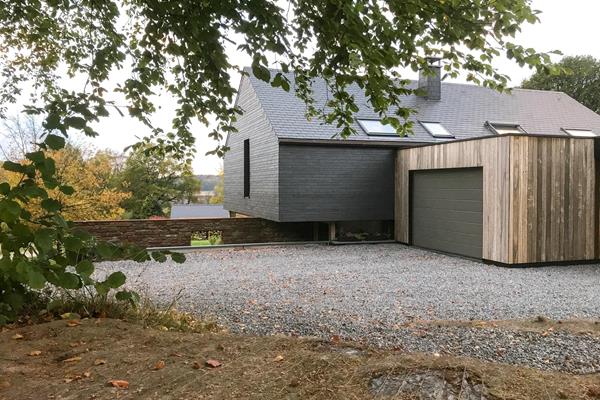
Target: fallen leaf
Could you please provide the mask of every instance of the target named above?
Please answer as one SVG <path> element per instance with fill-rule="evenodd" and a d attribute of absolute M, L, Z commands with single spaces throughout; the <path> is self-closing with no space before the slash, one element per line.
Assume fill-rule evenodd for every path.
<path fill-rule="evenodd" d="M 223 364 L 219 361 L 214 359 L 210 359 L 205 362 L 206 366 L 213 368 L 217 368 L 221 366 Z"/>
<path fill-rule="evenodd" d="M 333 335 L 331 338 L 331 342 L 335 344 L 339 343 L 341 340 L 340 336 L 338 335 Z"/>
<path fill-rule="evenodd" d="M 91 376 L 91 372 L 89 371 L 87 371 L 83 373 L 83 376 L 87 378 L 89 378 Z"/>
<path fill-rule="evenodd" d="M 129 382 L 124 380 L 111 380 L 107 382 L 114 387 L 118 388 L 119 389 L 127 389 L 129 386 Z"/>
<path fill-rule="evenodd" d="M 62 381 L 64 381 L 64 383 L 69 383 L 73 381 L 75 379 L 70 378 L 66 378 Z"/>
<path fill-rule="evenodd" d="M 158 360 L 153 367 L 153 370 L 159 370 L 164 368 L 165 366 L 165 361 L 163 360 Z"/>
<path fill-rule="evenodd" d="M 80 325 L 81 324 L 80 321 L 76 320 L 70 320 L 68 321 L 67 322 L 67 326 L 70 327 L 75 327 Z"/>
<path fill-rule="evenodd" d="M 79 314 L 75 313 L 68 312 L 61 315 L 61 316 L 62 319 L 66 319 L 70 320 L 79 319 L 81 318 Z"/>
<path fill-rule="evenodd" d="M 38 356 L 42 354 L 42 352 L 38 350 L 34 350 L 36 351 L 32 351 L 27 354 L 30 356 Z"/>
<path fill-rule="evenodd" d="M 202 367 L 201 363 L 196 361 L 196 362 L 193 363 L 192 368 L 196 369 L 200 369 Z"/>
<path fill-rule="evenodd" d="M 68 358 L 62 361 L 65 363 L 74 362 L 77 362 L 81 360 L 81 357 L 77 356 L 75 357 Z"/>
<path fill-rule="evenodd" d="M 94 361 L 94 365 L 97 366 L 106 364 L 106 360 L 104 359 L 97 359 Z"/>
<path fill-rule="evenodd" d="M 16 334 L 12 336 L 12 339 L 16 340 L 23 339 L 24 337 L 24 336 L 18 333 L 16 333 Z"/>
<path fill-rule="evenodd" d="M 272 360 L 275 362 L 280 362 L 284 360 L 284 357 L 282 355 L 278 355 Z"/>

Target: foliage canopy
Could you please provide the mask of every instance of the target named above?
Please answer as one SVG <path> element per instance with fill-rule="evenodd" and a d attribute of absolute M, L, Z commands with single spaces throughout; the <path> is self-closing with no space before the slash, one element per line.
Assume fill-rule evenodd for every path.
<path fill-rule="evenodd" d="M 155 152 L 148 152 L 146 147 L 138 147 L 127 159 L 122 169 L 116 176 L 115 186 L 122 191 L 131 193 L 129 197 L 124 199 L 121 203 L 126 212 L 126 218 L 142 219 L 156 216 L 163 217 L 168 217 L 171 203 L 176 202 L 193 202 L 195 195 L 200 191 L 201 183 L 193 174 L 189 164 L 176 159 L 168 154 L 160 155 Z"/>
<path fill-rule="evenodd" d="M 539 71 L 522 83 L 522 87 L 528 89 L 551 90 L 564 92 L 595 112 L 600 114 L 600 61 L 591 56 L 575 56 L 573 57 L 564 57 L 556 66 L 561 72 L 558 74 L 550 74 L 543 71 Z"/>
<path fill-rule="evenodd" d="M 520 64 L 550 71 L 549 56 L 518 45 L 512 39 L 522 23 L 538 21 L 529 0 L 353 0 L 290 0 L 286 3 L 273 0 L 240 1 L 154 0 L 21 0 L 0 2 L 0 111 L 26 97 L 25 112 L 42 115 L 45 134 L 36 150 L 26 154 L 27 163 L 4 162 L 3 168 L 22 177 L 15 183 L 0 182 L 0 321 L 10 319 L 23 302 L 27 290 L 43 286 L 46 282 L 69 289 L 93 285 L 97 291 L 118 287 L 125 281 L 121 274 L 98 283 L 91 280 L 92 261 L 116 256 L 145 260 L 149 254 L 99 243 L 71 229 L 62 212 L 62 203 L 51 195 L 54 189 L 70 196 L 75 189 L 56 180 L 56 163 L 48 153 L 65 147 L 65 136 L 74 129 L 92 137 L 98 135 L 94 123 L 115 113 L 126 113 L 150 127 L 154 146 L 144 150 L 188 160 L 194 153 L 191 122 L 207 123 L 212 116 L 217 122 L 210 136 L 216 139 L 235 131 L 234 123 L 240 111 L 233 102 L 237 89 L 230 84 L 231 72 L 242 70 L 229 58 L 229 49 L 249 56 L 255 76 L 285 90 L 292 90 L 307 103 L 307 114 L 338 126 L 342 138 L 353 133 L 351 124 L 358 105 L 346 89 L 353 83 L 363 88 L 374 110 L 401 132 L 411 127 L 401 123 L 411 112 L 400 104 L 402 95 L 412 92 L 400 70 L 427 68 L 426 56 L 441 56 L 446 74 L 456 76 L 463 71 L 469 80 L 499 90 L 505 89 L 509 79 L 493 67 L 492 60 L 503 54 Z M 170 93 L 178 103 L 168 132 L 153 125 L 152 115 L 159 107 L 161 90 Z M 331 95 L 324 107 L 313 102 L 311 84 L 314 77 L 325 77 Z M 37 198 L 44 212 L 36 217 L 22 206 Z M 295 74 L 294 87 L 283 73 L 269 71 L 269 65 Z M 221 155 L 227 149 L 218 145 L 214 152 Z"/>

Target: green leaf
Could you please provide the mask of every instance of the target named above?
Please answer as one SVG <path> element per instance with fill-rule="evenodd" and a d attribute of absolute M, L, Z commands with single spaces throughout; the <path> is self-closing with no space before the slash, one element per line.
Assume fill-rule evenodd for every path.
<path fill-rule="evenodd" d="M 46 279 L 45 277 L 38 267 L 30 266 L 27 272 L 28 284 L 32 289 L 42 289 L 46 283 Z"/>
<path fill-rule="evenodd" d="M 77 273 L 88 277 L 93 273 L 95 268 L 94 267 L 93 263 L 89 260 L 84 260 L 77 264 L 76 269 Z"/>
<path fill-rule="evenodd" d="M 43 199 L 41 203 L 42 208 L 49 212 L 56 212 L 60 210 L 62 206 L 60 202 L 54 199 Z"/>
<path fill-rule="evenodd" d="M 122 286 L 126 281 L 126 277 L 122 272 L 118 271 L 109 275 L 105 282 L 110 288 L 117 288 Z"/>
<path fill-rule="evenodd" d="M 95 288 L 98 294 L 101 295 L 106 295 L 110 290 L 110 288 L 105 282 L 95 283 Z"/>
<path fill-rule="evenodd" d="M 48 134 L 44 142 L 50 149 L 55 150 L 59 150 L 65 147 L 65 139 L 64 137 L 52 134 Z"/>
<path fill-rule="evenodd" d="M 183 253 L 173 252 L 170 254 L 172 260 L 177 263 L 184 263 L 186 259 L 186 257 Z"/>
<path fill-rule="evenodd" d="M 164 252 L 163 252 L 156 251 L 151 253 L 153 259 L 156 261 L 161 263 L 166 261 L 166 256 Z"/>
<path fill-rule="evenodd" d="M 75 191 L 73 187 L 68 185 L 61 185 L 60 187 L 59 185 L 59 190 L 66 195 L 72 195 Z"/>
<path fill-rule="evenodd" d="M 26 173 L 28 168 L 24 165 L 10 161 L 4 161 L 2 165 L 3 169 L 11 172 L 22 173 Z"/>
<path fill-rule="evenodd" d="M 268 82 L 270 81 L 270 70 L 257 62 L 252 63 L 252 70 L 254 75 L 259 79 L 263 81 Z"/>
<path fill-rule="evenodd" d="M 60 119 L 60 115 L 57 113 L 49 113 L 45 121 L 44 125 L 46 129 L 50 131 L 50 130 L 59 129 L 61 126 Z"/>
<path fill-rule="evenodd" d="M 38 229 L 34 234 L 34 241 L 37 247 L 42 251 L 47 252 L 53 248 L 54 236 L 53 232 L 49 229 Z"/>
<path fill-rule="evenodd" d="M 139 303 L 140 297 L 136 292 L 128 291 L 120 291 L 115 294 L 115 298 L 120 301 L 125 301 L 129 302 L 133 305 Z"/>
<path fill-rule="evenodd" d="M 75 229 L 71 232 L 73 236 L 79 238 L 82 242 L 89 241 L 92 237 L 89 233 L 84 231 L 80 229 Z"/>
<path fill-rule="evenodd" d="M 21 309 L 22 308 L 24 304 L 26 299 L 24 294 L 22 293 L 17 292 L 13 292 L 3 296 L 3 301 L 8 304 L 12 307 L 12 309 L 17 311 Z"/>
<path fill-rule="evenodd" d="M 68 236 L 70 237 L 65 237 L 63 241 L 63 244 L 66 250 L 75 252 L 80 251 L 83 245 L 82 241 L 78 238 L 73 236 Z"/>
<path fill-rule="evenodd" d="M 7 182 L 4 182 L 0 183 L 0 194 L 3 195 L 7 195 L 10 191 L 10 186 Z"/>
<path fill-rule="evenodd" d="M 68 272 L 58 272 L 57 275 L 57 284 L 61 287 L 67 289 L 79 289 L 81 286 L 81 281 L 78 275 Z"/>
<path fill-rule="evenodd" d="M 20 216 L 21 211 L 21 207 L 20 206 L 17 202 L 10 200 L 3 200 L 1 201 L 0 202 L 0 213 L 3 214 L 13 217 L 9 219 L 13 220 Z M 7 220 L 10 218 L 6 218 Z"/>
<path fill-rule="evenodd" d="M 86 120 L 80 117 L 68 117 L 64 119 L 64 125 L 68 127 L 71 127 L 77 129 L 84 129 L 86 125 Z"/>
<path fill-rule="evenodd" d="M 40 163 L 44 162 L 45 158 L 45 156 L 44 152 L 40 151 L 37 151 L 35 152 L 28 153 L 24 156 L 26 156 L 26 158 L 34 162 L 35 163 Z"/>
<path fill-rule="evenodd" d="M 107 242 L 99 242 L 96 248 L 97 253 L 101 256 L 99 257 L 101 257 L 105 259 L 109 259 L 113 257 L 115 252 L 115 247 L 111 244 Z"/>

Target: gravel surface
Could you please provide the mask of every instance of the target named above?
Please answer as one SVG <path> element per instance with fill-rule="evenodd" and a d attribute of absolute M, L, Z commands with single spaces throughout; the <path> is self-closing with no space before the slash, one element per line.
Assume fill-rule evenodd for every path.
<path fill-rule="evenodd" d="M 491 328 L 437 327 L 413 329 L 397 325 L 416 320 L 466 320 L 473 319 L 496 320 L 532 318 L 541 315 L 554 319 L 583 318 L 598 318 L 600 311 L 600 265 L 545 267 L 522 269 L 507 269 L 396 244 L 329 246 L 316 245 L 207 250 L 188 253 L 185 265 L 129 262 L 104 263 L 97 269 L 101 271 L 124 270 L 129 278 L 129 284 L 160 302 L 169 303 L 177 297 L 179 308 L 212 318 L 233 331 L 255 334 L 282 333 L 326 337 L 334 335 L 379 346 L 399 347 L 405 350 L 456 354 L 509 363 L 581 373 L 600 371 L 600 341 L 597 337 L 556 332 L 544 336 L 539 333 L 519 332 Z"/>

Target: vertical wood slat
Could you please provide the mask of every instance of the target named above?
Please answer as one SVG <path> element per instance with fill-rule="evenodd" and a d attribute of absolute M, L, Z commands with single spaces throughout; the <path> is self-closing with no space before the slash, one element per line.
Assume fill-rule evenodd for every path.
<path fill-rule="evenodd" d="M 499 203 L 508 205 L 508 195 L 509 191 L 508 182 L 508 151 L 509 137 L 496 137 L 473 141 L 452 142 L 437 146 L 430 146 L 399 150 L 397 154 L 396 165 L 396 219 L 395 223 L 396 240 L 407 244 L 410 240 L 409 201 L 409 171 L 424 169 L 479 167 L 484 167 L 483 198 L 484 207 L 483 236 L 483 257 L 487 259 L 507 263 L 508 245 L 508 213 L 505 207 L 498 206 Z"/>
<path fill-rule="evenodd" d="M 596 223 L 600 224 L 595 197 L 595 165 L 593 139 L 520 136 L 508 136 L 408 149 L 398 151 L 396 166 L 396 240 L 407 243 L 409 239 L 409 171 L 421 169 L 483 167 L 484 184 L 483 259 L 512 264 L 541 262 L 590 260 L 600 256 L 596 251 Z"/>

